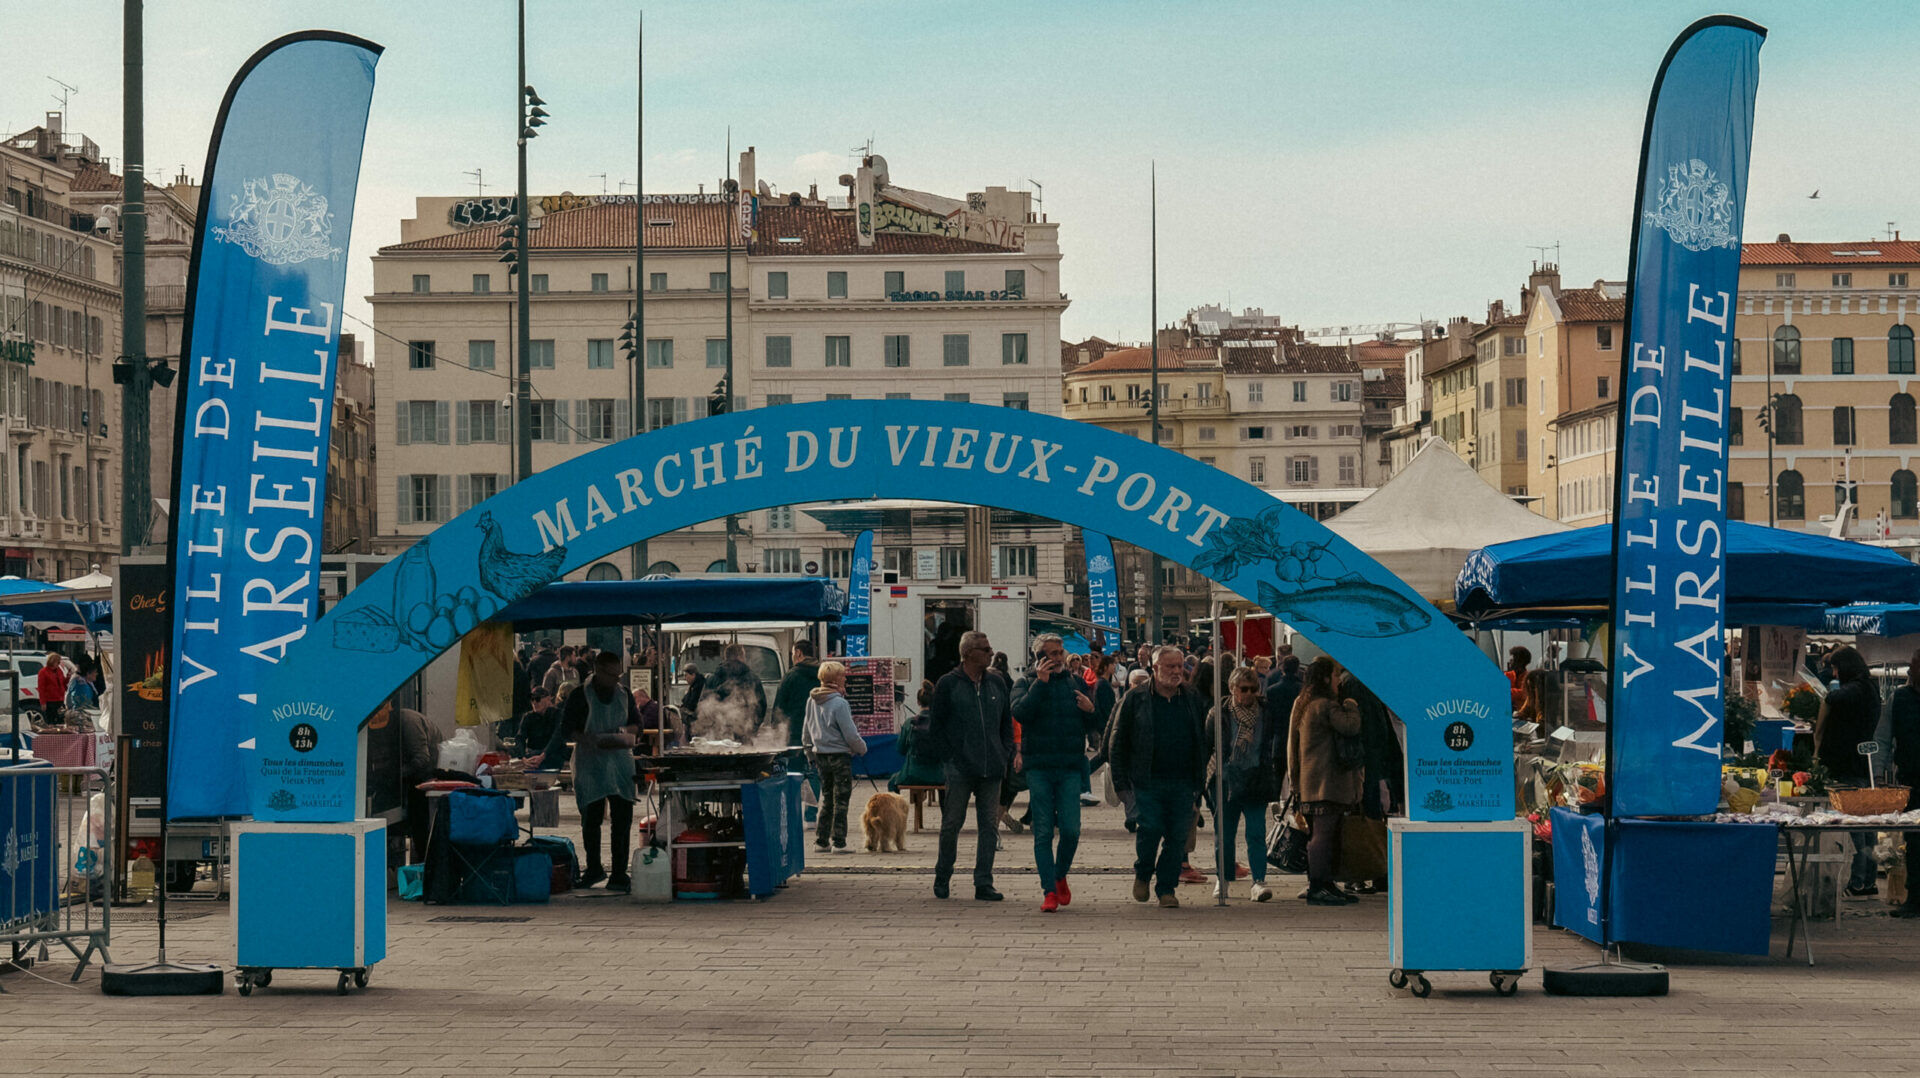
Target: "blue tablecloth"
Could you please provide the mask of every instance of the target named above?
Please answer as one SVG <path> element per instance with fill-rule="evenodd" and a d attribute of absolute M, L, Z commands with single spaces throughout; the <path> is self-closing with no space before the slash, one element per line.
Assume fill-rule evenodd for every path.
<path fill-rule="evenodd" d="M 1771 898 L 1779 830 L 1776 825 L 1626 819 L 1618 821 L 1609 837 L 1603 818 L 1556 808 L 1552 814 L 1554 842 L 1555 924 L 1602 943 L 1599 911 L 1600 873 L 1606 869 L 1609 838 L 1613 843 L 1606 930 L 1612 941 L 1719 952 L 1764 955 L 1769 952 Z"/>

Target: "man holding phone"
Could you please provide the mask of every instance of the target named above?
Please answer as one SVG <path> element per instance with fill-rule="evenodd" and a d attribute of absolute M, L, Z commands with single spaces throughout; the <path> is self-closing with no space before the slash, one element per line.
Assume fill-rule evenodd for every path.
<path fill-rule="evenodd" d="M 1072 674 L 1061 637 L 1045 633 L 1035 640 L 1035 666 L 1012 690 L 1012 712 L 1022 725 L 1022 742 L 1014 757 L 1014 770 L 1025 774 L 1031 805 L 1036 864 L 1043 890 L 1042 912 L 1053 912 L 1072 901 L 1067 879 L 1080 835 L 1080 794 L 1087 771 L 1085 748 L 1089 735 L 1100 731 L 1100 720 L 1084 680 Z"/>

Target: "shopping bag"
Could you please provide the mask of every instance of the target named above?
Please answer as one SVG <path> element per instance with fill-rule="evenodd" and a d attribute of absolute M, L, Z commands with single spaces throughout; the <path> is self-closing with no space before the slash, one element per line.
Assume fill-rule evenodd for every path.
<path fill-rule="evenodd" d="M 460 789 L 448 793 L 449 838 L 456 843 L 470 845 L 487 845 L 511 843 L 519 836 L 514 799 L 503 791 L 475 789 Z"/>
<path fill-rule="evenodd" d="M 1267 839 L 1267 862 L 1282 873 L 1301 874 L 1307 870 L 1306 846 L 1308 836 L 1306 832 L 1292 826 L 1294 804 L 1290 800 L 1270 823 Z"/>
<path fill-rule="evenodd" d="M 404 901 L 420 901 L 423 896 L 423 879 L 424 865 L 405 865 L 397 867 L 396 876 L 398 897 Z"/>
<path fill-rule="evenodd" d="M 1386 821 L 1356 813 L 1342 817 L 1340 853 L 1335 873 L 1338 882 L 1362 882 L 1387 878 L 1388 873 Z"/>

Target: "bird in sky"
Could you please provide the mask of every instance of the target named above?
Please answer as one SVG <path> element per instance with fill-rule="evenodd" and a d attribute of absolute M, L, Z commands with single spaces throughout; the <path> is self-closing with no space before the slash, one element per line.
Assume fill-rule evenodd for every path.
<path fill-rule="evenodd" d="M 1809 195 L 1809 199 L 1818 199 L 1820 196 L 1820 190 L 1816 188 L 1813 193 Z"/>

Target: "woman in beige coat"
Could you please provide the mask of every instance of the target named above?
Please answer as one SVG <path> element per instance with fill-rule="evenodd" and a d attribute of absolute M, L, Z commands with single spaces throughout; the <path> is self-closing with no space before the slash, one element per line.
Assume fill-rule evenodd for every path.
<path fill-rule="evenodd" d="M 1342 893 L 1333 883 L 1343 817 L 1358 809 L 1363 793 L 1363 770 L 1343 767 L 1336 751 L 1336 737 L 1358 737 L 1362 727 L 1360 712 L 1354 701 L 1337 699 L 1335 689 L 1342 670 L 1333 659 L 1322 655 L 1307 667 L 1303 686 L 1291 713 L 1288 741 L 1288 771 L 1308 833 L 1308 887 L 1301 897 L 1313 905 L 1342 905 L 1358 900 Z"/>

